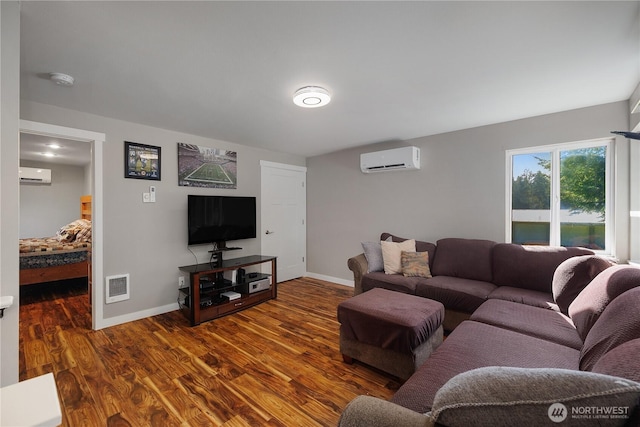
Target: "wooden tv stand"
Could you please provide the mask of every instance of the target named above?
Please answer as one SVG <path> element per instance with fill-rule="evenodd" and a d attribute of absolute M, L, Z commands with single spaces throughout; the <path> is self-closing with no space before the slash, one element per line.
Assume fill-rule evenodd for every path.
<path fill-rule="evenodd" d="M 189 286 L 180 289 L 179 300 L 180 309 L 189 320 L 192 326 L 232 313 L 236 312 L 277 297 L 276 257 L 272 256 L 254 255 L 221 261 L 218 265 L 207 263 L 178 267 L 181 271 L 189 273 Z M 236 283 L 231 283 L 220 280 L 219 276 L 226 272 L 271 262 L 271 274 L 258 273 L 254 276 L 247 273 L 244 279 Z M 253 291 L 251 284 L 263 279 L 270 280 L 270 289 Z M 221 294 L 231 291 L 241 294 L 240 298 L 232 300 L 227 299 Z"/>

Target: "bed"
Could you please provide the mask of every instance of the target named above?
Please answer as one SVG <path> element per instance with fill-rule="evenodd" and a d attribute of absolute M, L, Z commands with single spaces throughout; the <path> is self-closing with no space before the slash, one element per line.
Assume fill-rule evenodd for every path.
<path fill-rule="evenodd" d="M 89 277 L 91 260 L 91 196 L 82 196 L 80 204 L 80 218 L 61 228 L 55 236 L 43 238 L 20 239 L 20 286 L 62 280 Z"/>

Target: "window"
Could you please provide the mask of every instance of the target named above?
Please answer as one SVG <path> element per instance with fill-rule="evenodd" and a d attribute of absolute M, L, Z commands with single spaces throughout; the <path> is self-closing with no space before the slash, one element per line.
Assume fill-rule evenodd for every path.
<path fill-rule="evenodd" d="M 514 243 L 540 245 L 582 246 L 611 255 L 613 246 L 612 208 L 613 204 L 612 177 L 612 139 L 599 140 L 507 151 L 507 241 Z"/>

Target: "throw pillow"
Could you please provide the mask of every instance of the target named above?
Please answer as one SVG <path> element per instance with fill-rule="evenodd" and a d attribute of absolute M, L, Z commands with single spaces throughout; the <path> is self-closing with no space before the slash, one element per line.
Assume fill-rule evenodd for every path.
<path fill-rule="evenodd" d="M 429 266 L 428 252 L 411 252 L 401 251 L 401 266 L 402 274 L 406 277 L 419 277 L 430 278 L 432 277 Z"/>
<path fill-rule="evenodd" d="M 368 272 L 378 272 L 384 270 L 383 256 L 380 242 L 362 242 L 363 251 L 368 264 Z"/>
<path fill-rule="evenodd" d="M 402 272 L 401 261 L 401 251 L 411 252 L 415 252 L 415 239 L 411 239 L 397 243 L 395 242 L 381 241 L 381 247 L 383 256 L 384 270 L 385 274 L 398 274 Z"/>
<path fill-rule="evenodd" d="M 486 367 L 472 370 L 458 375 L 449 380 L 437 393 L 429 416 L 433 422 L 451 427 L 476 425 L 479 419 L 484 425 L 499 426 L 512 426 L 516 422 L 521 425 L 547 425 L 564 420 L 562 426 L 591 425 L 594 421 L 599 425 L 624 425 L 632 415 L 640 397 L 640 383 L 618 377 L 564 369 L 533 369 L 502 367 Z M 597 418 L 587 419 L 590 414 Z"/>
<path fill-rule="evenodd" d="M 57 237 L 59 241 L 63 242 L 70 243 L 76 240 L 76 236 L 81 232 L 86 233 L 86 229 L 91 230 L 91 222 L 87 220 L 83 219 L 79 219 L 62 227 L 57 233 Z"/>

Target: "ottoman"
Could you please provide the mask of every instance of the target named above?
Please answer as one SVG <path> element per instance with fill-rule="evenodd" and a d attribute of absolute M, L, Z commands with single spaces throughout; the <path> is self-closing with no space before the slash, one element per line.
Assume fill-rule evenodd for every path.
<path fill-rule="evenodd" d="M 443 341 L 443 332 L 444 306 L 439 302 L 425 298 L 379 288 L 375 288 L 339 303 L 337 312 L 340 325 L 340 350 L 346 363 L 353 363 L 353 358 L 404 380 L 408 379 L 416 370 Z"/>

